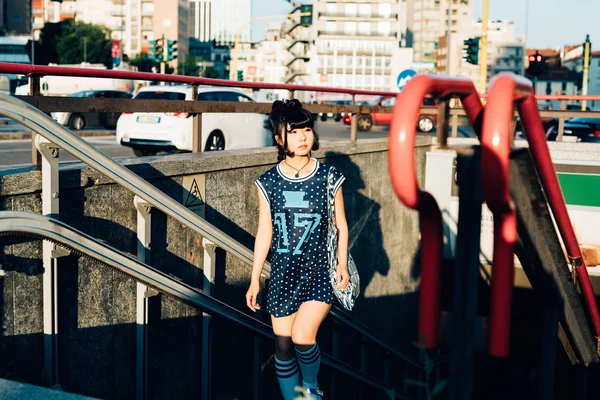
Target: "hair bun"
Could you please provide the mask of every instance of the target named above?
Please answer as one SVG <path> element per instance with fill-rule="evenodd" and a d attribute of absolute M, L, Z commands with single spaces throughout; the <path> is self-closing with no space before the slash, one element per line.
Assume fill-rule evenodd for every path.
<path fill-rule="evenodd" d="M 300 101 L 296 99 L 292 99 L 286 101 L 288 107 L 291 108 L 302 108 L 302 105 Z"/>
<path fill-rule="evenodd" d="M 278 100 L 276 100 L 272 105 L 272 112 L 283 112 L 287 107 L 287 106 L 284 101 Z"/>
<path fill-rule="evenodd" d="M 296 99 L 293 99 L 289 100 L 277 100 L 273 103 L 272 108 L 272 113 L 284 113 L 290 110 L 291 109 L 302 108 L 302 105 L 300 101 Z"/>

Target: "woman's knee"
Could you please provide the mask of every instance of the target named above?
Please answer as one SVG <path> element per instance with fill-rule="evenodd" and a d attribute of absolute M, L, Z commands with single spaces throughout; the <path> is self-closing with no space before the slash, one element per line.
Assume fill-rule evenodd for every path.
<path fill-rule="evenodd" d="M 292 338 L 288 336 L 276 336 L 275 347 L 275 353 L 277 358 L 282 361 L 286 361 L 292 359 L 295 355 Z"/>
<path fill-rule="evenodd" d="M 306 345 L 310 345 L 316 343 L 316 333 L 302 327 L 292 328 L 292 335 L 291 339 L 294 344 Z"/>

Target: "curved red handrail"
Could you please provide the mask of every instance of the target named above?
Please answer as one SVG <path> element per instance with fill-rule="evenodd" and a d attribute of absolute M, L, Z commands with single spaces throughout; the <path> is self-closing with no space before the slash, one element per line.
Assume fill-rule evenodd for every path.
<path fill-rule="evenodd" d="M 445 97 L 456 96 L 460 98 L 470 121 L 479 137 L 479 124 L 483 110 L 480 98 L 471 80 L 465 78 L 419 75 L 411 80 L 397 97 L 390 126 L 388 163 L 393 187 L 398 197 L 407 207 L 418 210 L 422 240 L 419 324 L 419 344 L 426 348 L 435 348 L 439 341 L 440 309 L 440 278 L 443 253 L 443 233 L 441 212 L 433 196 L 419 188 L 416 173 L 414 151 L 419 110 L 426 95 L 432 95 L 436 97 Z"/>
<path fill-rule="evenodd" d="M 489 350 L 492 355 L 502 357 L 508 355 L 510 332 L 510 310 L 513 284 L 514 262 L 514 246 L 517 236 L 516 213 L 509 194 L 509 156 L 511 143 L 513 110 L 515 102 L 519 112 L 532 156 L 568 254 L 577 273 L 579 280 L 592 320 L 596 336 L 600 336 L 600 319 L 593 291 L 568 213 L 551 158 L 531 82 L 523 78 L 510 73 L 502 73 L 497 76 L 491 85 L 483 121 L 482 145 L 482 175 L 485 201 L 494 215 L 494 256 L 492 272 L 492 296 L 490 316 L 490 329 Z"/>

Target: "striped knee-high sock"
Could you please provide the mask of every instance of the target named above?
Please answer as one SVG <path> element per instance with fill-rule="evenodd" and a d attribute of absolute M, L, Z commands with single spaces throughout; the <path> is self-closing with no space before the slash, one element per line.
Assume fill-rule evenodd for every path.
<path fill-rule="evenodd" d="M 294 357 L 290 360 L 283 361 L 275 357 L 275 368 L 276 374 L 284 400 L 292 400 L 296 398 L 295 387 L 299 385 L 299 371 L 296 357 Z"/>
<path fill-rule="evenodd" d="M 316 389 L 318 386 L 317 378 L 320 367 L 321 357 L 320 347 L 315 343 L 312 347 L 305 351 L 302 351 L 296 348 L 296 352 L 301 371 L 302 371 L 302 385 L 306 388 Z"/>

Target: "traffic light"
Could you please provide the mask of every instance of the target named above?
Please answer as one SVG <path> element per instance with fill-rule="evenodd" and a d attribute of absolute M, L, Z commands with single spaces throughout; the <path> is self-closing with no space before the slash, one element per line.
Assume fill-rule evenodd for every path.
<path fill-rule="evenodd" d="M 242 81 L 244 80 L 243 75 L 243 70 L 237 70 L 237 79 L 238 81 Z"/>
<path fill-rule="evenodd" d="M 463 58 L 466 62 L 474 65 L 478 65 L 479 59 L 479 45 L 480 37 L 470 38 L 463 41 L 464 45 L 465 54 Z"/>
<path fill-rule="evenodd" d="M 528 74 L 535 77 L 539 76 L 543 74 L 547 71 L 547 64 L 544 60 L 542 55 L 537 51 L 529 56 L 529 66 L 527 70 Z"/>
<path fill-rule="evenodd" d="M 167 40 L 166 61 L 170 61 L 176 59 L 177 57 L 177 48 L 175 47 L 177 44 L 177 40 Z"/>
<path fill-rule="evenodd" d="M 300 12 L 303 13 L 311 13 L 308 15 L 304 15 L 300 17 L 300 24 L 305 26 L 309 26 L 312 25 L 312 19 L 313 21 L 312 15 L 313 5 L 311 4 L 304 4 L 300 6 Z"/>
<path fill-rule="evenodd" d="M 151 54 L 149 56 L 150 59 L 157 62 L 162 62 L 164 59 L 164 39 L 160 38 L 162 39 L 157 39 L 152 42 Z"/>

